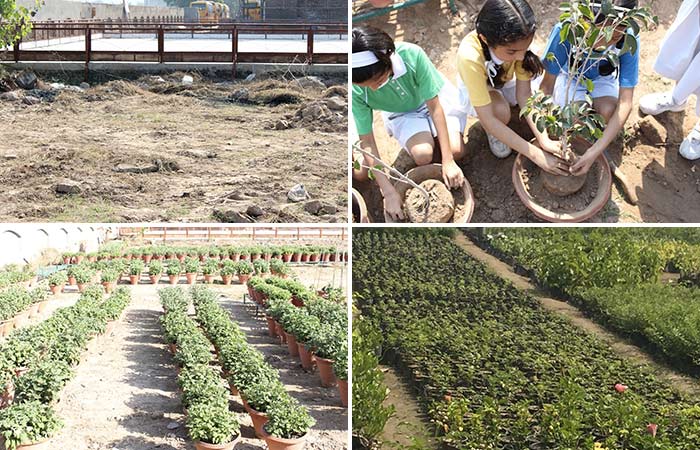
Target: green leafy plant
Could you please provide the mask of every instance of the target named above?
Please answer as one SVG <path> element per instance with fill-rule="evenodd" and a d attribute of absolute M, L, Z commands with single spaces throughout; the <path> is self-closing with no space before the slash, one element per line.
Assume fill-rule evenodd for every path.
<path fill-rule="evenodd" d="M 61 286 L 66 284 L 68 280 L 68 277 L 66 271 L 58 271 L 53 273 L 48 277 L 48 281 L 49 285 L 54 286 Z"/>
<path fill-rule="evenodd" d="M 200 267 L 200 263 L 198 259 L 193 257 L 189 257 L 185 259 L 184 263 L 184 267 L 185 273 L 194 273 L 194 274 L 198 273 Z"/>
<path fill-rule="evenodd" d="M 236 274 L 237 268 L 237 263 L 233 261 L 229 260 L 224 260 L 220 269 L 220 275 L 225 276 L 231 276 L 235 274 Z"/>
<path fill-rule="evenodd" d="M 602 138 L 605 119 L 593 109 L 593 100 L 590 95 L 593 91 L 593 81 L 583 75 L 594 61 L 604 59 L 613 67 L 620 68 L 620 56 L 628 52 L 633 54 L 637 52 L 637 41 L 635 37 L 643 26 L 647 28 L 652 24 L 658 24 L 658 20 L 647 7 L 627 9 L 613 6 L 612 0 L 602 0 L 598 9 L 592 0 L 575 0 L 570 2 L 561 3 L 560 21 L 562 25 L 560 36 L 560 43 L 568 43 L 567 61 L 569 66 L 561 69 L 566 73 L 566 96 L 563 108 L 556 104 L 551 97 L 539 91 L 530 97 L 520 113 L 521 117 L 531 115 L 540 133 L 546 130 L 549 134 L 560 138 L 565 160 L 572 162 L 576 157 L 570 149 L 570 143 L 578 136 L 590 142 Z M 624 44 L 619 54 L 608 49 L 615 32 L 631 29 L 634 35 L 628 33 L 624 34 Z M 569 96 L 572 88 L 576 83 L 586 87 L 589 94 L 584 102 L 574 102 Z M 550 53 L 545 57 L 551 61 L 556 61 L 554 55 Z"/>
<path fill-rule="evenodd" d="M 45 404 L 50 404 L 56 400 L 65 385 L 72 377 L 73 373 L 69 365 L 63 361 L 45 360 L 33 367 L 25 374 L 17 379 L 15 389 L 15 396 L 14 403 L 20 403 L 38 401 Z"/>
<path fill-rule="evenodd" d="M 236 273 L 239 275 L 248 275 L 253 273 L 254 272 L 254 268 L 253 264 L 247 261 L 239 261 L 236 265 Z"/>
<path fill-rule="evenodd" d="M 140 260 L 132 260 L 129 264 L 129 274 L 133 276 L 140 276 L 143 271 L 144 267 L 144 263 Z"/>
<path fill-rule="evenodd" d="M 202 273 L 205 275 L 212 275 L 216 273 L 219 268 L 219 265 L 217 261 L 209 259 L 206 263 L 202 265 Z"/>
<path fill-rule="evenodd" d="M 194 441 L 204 442 L 214 444 L 221 444 L 232 442 L 240 432 L 240 427 L 238 422 L 234 413 L 230 412 L 227 407 L 216 407 L 203 403 L 191 405 L 188 409 L 188 414 L 186 424 L 190 438 Z"/>
<path fill-rule="evenodd" d="M 179 276 L 182 271 L 182 266 L 180 262 L 176 260 L 171 260 L 167 265 L 166 270 L 166 274 L 169 276 Z"/>
<path fill-rule="evenodd" d="M 149 275 L 154 276 L 158 276 L 162 274 L 163 272 L 163 264 L 159 261 L 151 261 L 148 267 L 149 271 Z"/>
<path fill-rule="evenodd" d="M 263 259 L 258 259 L 253 262 L 253 264 L 254 270 L 256 274 L 260 275 L 262 274 L 269 273 L 270 271 L 270 264 Z"/>
<path fill-rule="evenodd" d="M 269 421 L 264 428 L 270 435 L 281 438 L 288 439 L 294 439 L 299 438 L 307 434 L 309 429 L 315 424 L 315 420 L 309 415 L 307 410 L 299 404 L 297 400 L 289 396 L 282 396 L 276 398 L 269 406 L 268 411 Z"/>
<path fill-rule="evenodd" d="M 103 283 L 110 282 L 108 283 L 114 282 L 119 278 L 120 274 L 120 272 L 115 269 L 111 268 L 110 269 L 106 269 L 102 271 L 101 276 L 101 280 Z"/>
<path fill-rule="evenodd" d="M 63 424 L 49 405 L 42 404 L 38 401 L 13 404 L 7 408 L 0 411 L 0 435 L 4 438 L 6 450 L 14 450 L 21 445 L 26 445 L 43 441 L 49 438 L 61 428 Z"/>

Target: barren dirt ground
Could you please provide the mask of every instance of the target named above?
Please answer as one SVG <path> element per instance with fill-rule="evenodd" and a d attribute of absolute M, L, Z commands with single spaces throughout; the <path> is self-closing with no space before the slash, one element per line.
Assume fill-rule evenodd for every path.
<path fill-rule="evenodd" d="M 0 169 L 0 221 L 132 222 L 165 221 L 215 222 L 249 221 L 266 222 L 341 222 L 347 220 L 347 91 L 344 78 L 315 80 L 308 83 L 255 78 L 252 82 L 213 81 L 194 74 L 194 83 L 188 87 L 181 83 L 182 73 L 161 77 L 144 76 L 135 81 L 117 80 L 92 86 L 84 91 L 52 90 L 41 76 L 36 91 L 18 91 L 22 97 L 16 101 L 0 100 Z M 292 203 L 287 198 L 288 191 L 298 183 L 303 183 L 312 200 L 321 201 L 317 208 L 305 208 L 307 201 Z M 80 192 L 66 194 L 57 192 L 57 185 L 66 182 Z M 147 173 L 117 172 L 119 164 L 144 169 Z M 43 100 L 37 104 L 25 104 L 22 96 L 29 95 Z"/>
<path fill-rule="evenodd" d="M 668 222 L 691 223 L 700 221 L 700 163 L 684 160 L 678 153 L 679 144 L 698 120 L 695 114 L 695 98 L 691 98 L 685 113 L 667 113 L 657 117 L 642 118 L 636 106 L 627 124 L 625 131 L 608 151 L 617 163 L 635 188 L 640 201 L 636 207 L 626 202 L 619 187 L 614 187 L 610 202 L 590 221 L 599 222 Z M 455 59 L 460 40 L 471 31 L 482 1 L 455 1 L 459 11 L 455 17 L 451 14 L 446 0 L 428 0 L 424 3 L 362 22 L 383 29 L 398 41 L 413 42 L 423 47 L 441 72 L 454 82 L 456 75 Z M 512 185 L 511 174 L 514 156 L 499 161 L 489 152 L 485 134 L 475 118 L 469 120 L 465 137 L 469 154 L 459 162 L 475 193 L 476 205 L 472 222 L 540 222 L 520 201 Z M 661 22 L 657 28 L 642 33 L 640 82 L 635 92 L 635 103 L 646 93 L 671 89 L 674 83 L 655 74 L 653 68 L 659 44 L 674 19 L 682 0 L 659 1 L 641 1 L 650 6 Z M 413 167 L 414 163 L 385 132 L 380 116 L 375 114 L 375 133 L 382 157 L 404 171 Z M 550 30 L 559 18 L 558 3 L 545 0 L 530 0 L 540 23 L 533 47 L 543 49 Z M 352 182 L 365 198 L 373 221 L 383 221 L 381 198 L 374 184 Z M 510 124 L 528 138 L 532 135 L 516 120 Z M 515 109 L 512 116 L 518 117 Z"/>
<path fill-rule="evenodd" d="M 163 339 L 159 319 L 161 314 L 156 287 L 148 283 L 131 287 L 132 301 L 112 335 L 100 338 L 91 345 L 73 380 L 67 385 L 56 408 L 65 425 L 64 429 L 50 441 L 50 448 L 95 450 L 102 449 L 150 450 L 155 449 L 182 450 L 194 448 L 187 435 L 178 392 L 176 367 Z M 231 312 L 231 316 L 249 336 L 249 342 L 266 355 L 268 362 L 280 370 L 281 378 L 291 394 L 307 407 L 317 422 L 308 436 L 306 448 L 339 450 L 347 447 L 347 410 L 341 406 L 337 388 L 321 388 L 317 374 L 306 374 L 295 360 L 287 355 L 286 348 L 275 344 L 266 335 L 265 321 L 254 316 L 255 311 L 250 302 L 242 303 L 245 285 L 214 285 L 214 289 L 222 295 L 221 304 Z M 331 283 L 338 287 L 343 271 L 337 267 L 296 267 L 295 272 L 305 284 L 319 286 Z M 231 396 L 231 407 L 238 415 L 241 426 L 242 438 L 236 449 L 266 449 L 264 441 L 255 438 L 252 423 L 239 398 Z"/>

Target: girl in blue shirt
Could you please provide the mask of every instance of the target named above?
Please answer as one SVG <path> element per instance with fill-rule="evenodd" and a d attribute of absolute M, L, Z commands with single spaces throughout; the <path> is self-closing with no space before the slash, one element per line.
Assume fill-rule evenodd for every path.
<path fill-rule="evenodd" d="M 569 54 L 571 45 L 567 42 L 560 42 L 561 22 L 552 29 L 543 61 L 545 68 L 545 73 L 541 86 L 542 91 L 548 95 L 552 95 L 556 103 L 563 106 L 566 101 L 573 102 L 585 101 L 585 96 L 590 95 L 593 100 L 593 107 L 607 122 L 602 138 L 595 142 L 572 167 L 572 175 L 581 175 L 586 173 L 601 153 L 612 143 L 632 112 L 634 89 L 638 82 L 639 54 L 639 37 L 632 34 L 631 29 L 617 28 L 610 41 L 606 41 L 603 36 L 595 43 L 594 48 L 605 47 L 605 52 L 595 52 L 582 71 L 585 77 L 592 80 L 594 88 L 592 92 L 588 92 L 587 87 L 578 81 L 571 84 L 567 97 L 567 74 L 570 69 Z M 602 56 L 606 52 L 620 53 L 627 34 L 631 34 L 637 42 L 637 51 L 633 54 L 628 51 L 619 56 L 619 67 L 614 67 Z M 637 7 L 637 0 L 616 0 L 612 3 L 618 8 L 630 9 Z M 551 53 L 555 58 L 546 58 Z"/>

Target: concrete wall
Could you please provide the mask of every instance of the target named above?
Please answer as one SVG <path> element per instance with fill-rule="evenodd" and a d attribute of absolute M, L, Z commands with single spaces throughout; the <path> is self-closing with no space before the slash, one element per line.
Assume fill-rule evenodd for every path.
<path fill-rule="evenodd" d="M 74 252 L 82 249 L 87 252 L 97 251 L 100 245 L 108 236 L 113 238 L 116 234 L 114 228 L 88 224 L 24 224 L 6 225 L 0 224 L 0 266 L 13 263 L 19 264 L 30 263 L 39 257 L 45 250 L 50 249 L 60 252 L 69 251 Z"/>
<path fill-rule="evenodd" d="M 48 20 L 71 19 L 88 19 L 92 18 L 101 19 L 108 19 L 106 18 L 119 19 L 122 15 L 122 4 L 100 4 L 82 3 L 64 0 L 45 0 L 45 4 L 39 8 L 38 12 L 34 19 L 40 21 Z M 183 16 L 183 8 L 167 7 L 138 6 L 134 5 L 130 7 L 130 14 L 132 18 L 139 17 Z M 19 5 L 32 9 L 36 6 L 33 0 L 18 0 Z"/>
<path fill-rule="evenodd" d="M 315 23 L 326 22 L 347 22 L 347 2 L 339 0 L 267 0 L 265 3 L 265 18 L 269 20 L 285 20 Z"/>

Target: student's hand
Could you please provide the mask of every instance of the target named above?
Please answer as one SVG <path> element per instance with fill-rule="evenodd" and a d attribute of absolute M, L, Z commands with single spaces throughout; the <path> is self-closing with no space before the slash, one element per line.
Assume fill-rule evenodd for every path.
<path fill-rule="evenodd" d="M 445 184 L 448 188 L 453 189 L 460 187 L 464 182 L 464 175 L 462 171 L 455 161 L 453 159 L 451 162 L 442 165 L 442 170 L 443 180 Z"/>
<path fill-rule="evenodd" d="M 571 175 L 578 176 L 586 174 L 590 169 L 593 164 L 598 157 L 598 153 L 594 152 L 589 149 L 586 153 L 577 160 L 571 167 Z"/>
<path fill-rule="evenodd" d="M 384 197 L 383 204 L 385 212 L 394 220 L 403 220 L 404 216 L 402 208 L 402 204 L 397 191 L 393 187 L 385 192 L 383 192 Z"/>
<path fill-rule="evenodd" d="M 562 159 L 547 152 L 540 150 L 532 153 L 529 158 L 543 170 L 554 175 L 569 175 L 569 165 Z"/>
<path fill-rule="evenodd" d="M 545 151 L 558 157 L 562 157 L 563 153 L 560 142 L 552 140 L 548 138 L 544 138 L 541 142 L 539 142 L 541 149 Z"/>

